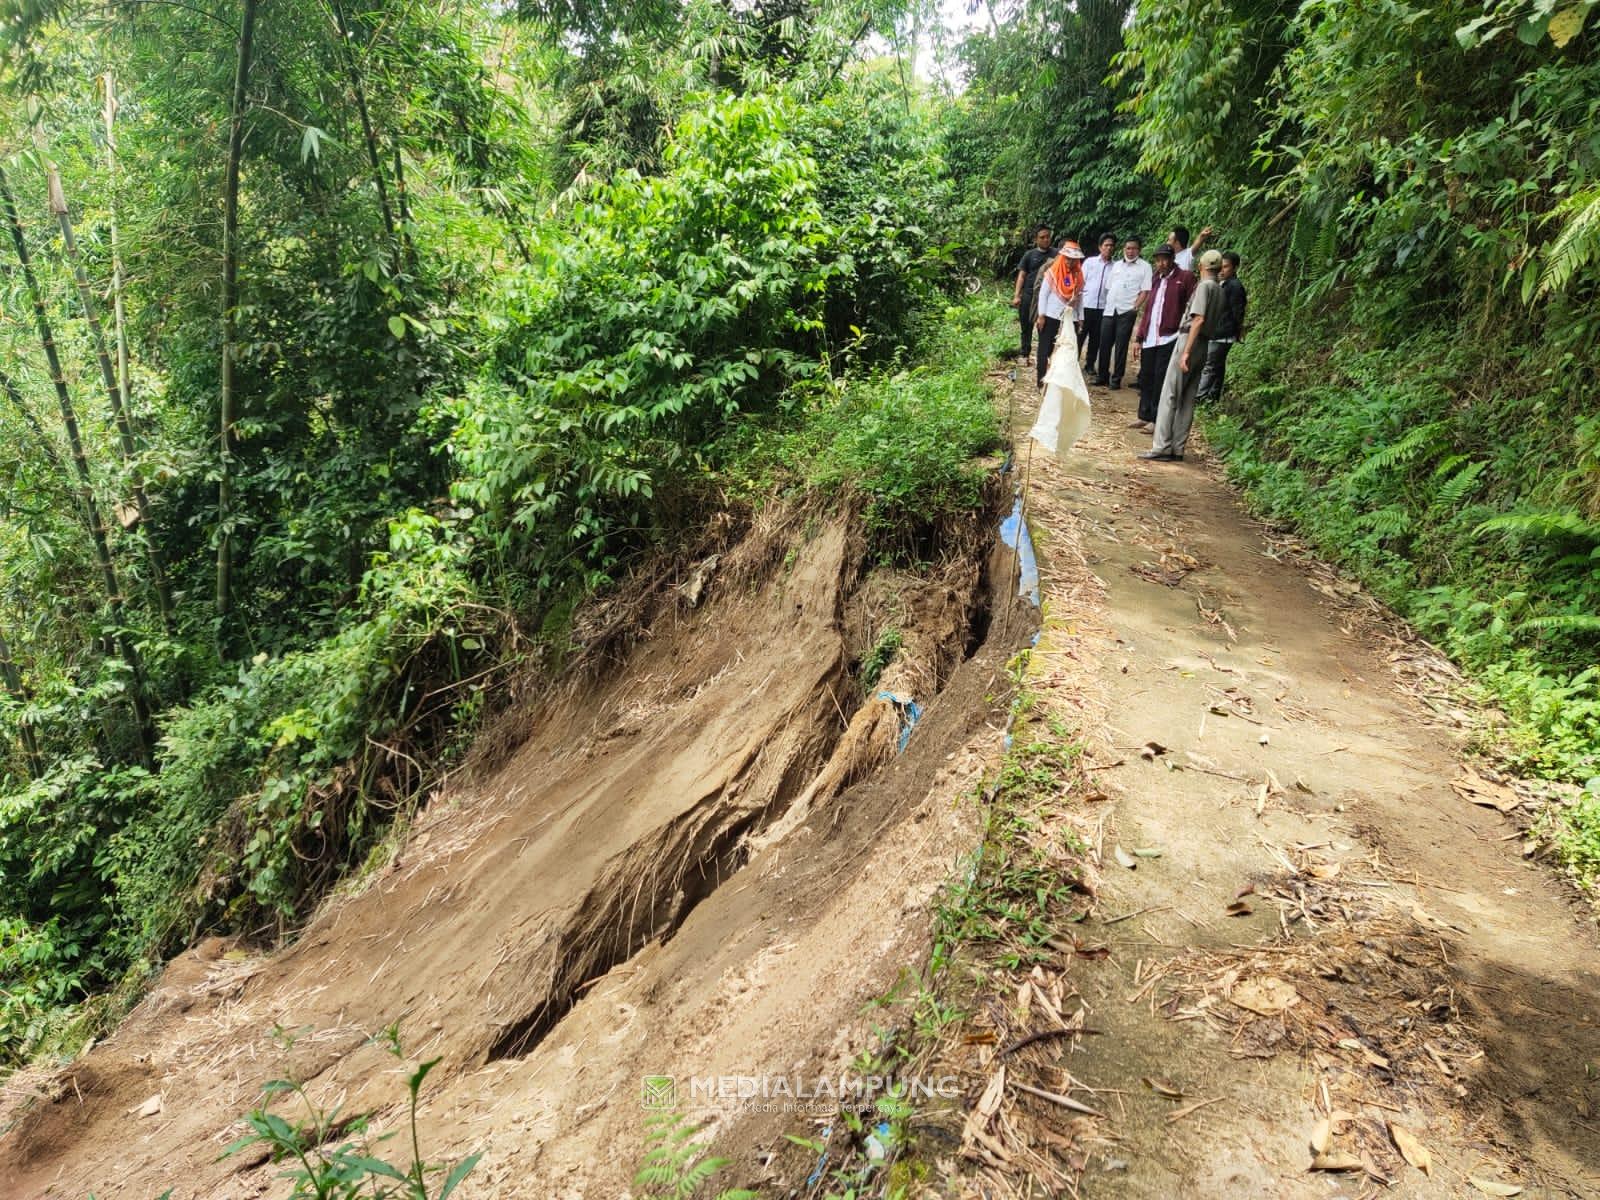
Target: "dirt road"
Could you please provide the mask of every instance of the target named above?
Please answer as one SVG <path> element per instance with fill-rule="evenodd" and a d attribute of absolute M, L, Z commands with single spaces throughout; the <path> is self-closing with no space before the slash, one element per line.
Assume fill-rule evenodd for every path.
<path fill-rule="evenodd" d="M 1080 1183 L 1083 1196 L 1192 1197 L 1473 1196 L 1600 1196 L 1600 951 L 1592 916 L 1546 868 L 1524 859 L 1515 823 L 1488 805 L 1517 799 L 1464 764 L 1464 733 L 1447 693 L 1451 670 L 1355 589 L 1249 519 L 1201 449 L 1182 465 L 1137 462 L 1149 439 L 1128 429 L 1135 394 L 1094 389 L 1094 429 L 1062 462 L 1034 453 L 1029 491 L 1044 580 L 1046 625 L 1029 686 L 1078 720 L 1089 745 L 1085 830 L 1102 863 L 1103 885 L 1084 934 L 1110 943 L 1109 958 L 1073 961 L 1067 974 L 1099 1035 L 1078 1040 L 1059 1060 L 1081 1096 L 1108 1111 Z M 1025 435 L 1035 403 L 1031 388 L 1017 387 L 1016 433 Z"/>

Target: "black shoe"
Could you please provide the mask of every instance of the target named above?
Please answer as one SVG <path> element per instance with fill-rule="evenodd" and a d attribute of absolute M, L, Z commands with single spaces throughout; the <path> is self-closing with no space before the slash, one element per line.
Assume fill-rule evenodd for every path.
<path fill-rule="evenodd" d="M 1102 376 L 1103 377 L 1097 377 L 1093 382 L 1095 386 L 1102 387 L 1106 387 L 1110 386 L 1108 379 Z"/>
<path fill-rule="evenodd" d="M 1136 457 L 1142 460 L 1170 462 L 1168 461 L 1182 461 L 1182 455 L 1169 453 L 1163 453 L 1151 451 L 1139 453 Z"/>
<path fill-rule="evenodd" d="M 1122 387 L 1122 383 L 1120 379 L 1114 379 L 1110 381 L 1109 386 L 1112 390 L 1120 390 Z"/>

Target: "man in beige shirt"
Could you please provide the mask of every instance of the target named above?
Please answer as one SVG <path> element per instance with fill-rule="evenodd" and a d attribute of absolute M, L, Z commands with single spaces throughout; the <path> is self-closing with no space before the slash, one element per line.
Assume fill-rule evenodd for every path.
<path fill-rule="evenodd" d="M 1192 426 L 1195 403 L 1207 355 L 1209 336 L 1221 316 L 1223 299 L 1219 277 L 1222 256 L 1217 250 L 1208 250 L 1198 260 L 1200 280 L 1195 289 L 1184 318 L 1185 331 L 1181 348 L 1173 353 L 1163 384 L 1151 450 L 1137 456 L 1150 461 L 1182 461 L 1187 440 Z"/>

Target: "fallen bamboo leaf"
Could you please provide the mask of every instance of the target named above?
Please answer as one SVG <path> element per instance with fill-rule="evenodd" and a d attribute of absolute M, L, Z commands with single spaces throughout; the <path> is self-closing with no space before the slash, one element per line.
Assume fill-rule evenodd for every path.
<path fill-rule="evenodd" d="M 133 1111 L 139 1118 L 146 1118 L 158 1115 L 163 1111 L 163 1097 L 158 1093 L 149 1097 Z"/>
<path fill-rule="evenodd" d="M 1265 1016 L 1276 1015 L 1292 1007 L 1300 1001 L 1300 996 L 1293 986 L 1281 979 L 1271 976 L 1263 976 L 1238 983 L 1231 991 L 1227 999 L 1238 1007 Z"/>
<path fill-rule="evenodd" d="M 1183 1092 L 1164 1082 L 1150 1077 L 1142 1077 L 1141 1081 L 1155 1093 L 1168 1098 L 1178 1099 L 1184 1096 Z"/>
<path fill-rule="evenodd" d="M 1149 741 L 1140 748 L 1140 758 L 1150 761 L 1159 756 L 1165 755 L 1168 751 L 1166 747 L 1157 742 Z"/>
<path fill-rule="evenodd" d="M 966 1120 L 963 1132 L 963 1142 L 968 1146 L 984 1137 L 987 1124 L 998 1110 L 1003 1100 L 1007 1068 L 1002 1064 L 993 1074 L 974 1108 Z"/>
<path fill-rule="evenodd" d="M 1331 1142 L 1332 1134 L 1332 1119 L 1324 1116 L 1314 1127 L 1310 1137 L 1310 1145 L 1316 1155 L 1320 1156 L 1326 1153 Z"/>
<path fill-rule="evenodd" d="M 1167 1115 L 1167 1124 L 1172 1124 L 1183 1119 L 1202 1108 L 1220 1101 L 1223 1097 L 1219 1096 L 1198 1101 L 1175 1110 Z"/>
<path fill-rule="evenodd" d="M 1137 858 L 1152 859 L 1157 859 L 1162 857 L 1163 853 L 1162 849 L 1155 847 L 1142 847 L 1133 849 L 1133 853 Z"/>
<path fill-rule="evenodd" d="M 1116 862 L 1124 868 L 1132 870 L 1137 869 L 1137 860 L 1119 845 L 1114 847 L 1113 854 Z"/>
<path fill-rule="evenodd" d="M 1236 891 L 1233 898 L 1236 900 L 1241 899 L 1247 896 L 1255 893 L 1255 883 L 1249 883 Z"/>
<path fill-rule="evenodd" d="M 1095 1117 L 1104 1117 L 1104 1113 L 1069 1097 L 1015 1082 L 1012 1086 L 1021 1091 L 1055 1103 L 1072 1111 Z"/>
<path fill-rule="evenodd" d="M 1474 804 L 1495 809 L 1504 815 L 1522 805 L 1522 798 L 1510 788 L 1486 779 L 1470 768 L 1466 768 L 1460 777 L 1452 781 L 1451 786 L 1460 796 Z"/>
<path fill-rule="evenodd" d="M 1243 900 L 1238 900 L 1228 905 L 1225 911 L 1227 916 L 1238 917 L 1247 916 L 1253 914 L 1253 908 L 1249 903 Z"/>
<path fill-rule="evenodd" d="M 1468 1182 L 1482 1194 L 1494 1197 L 1514 1197 L 1523 1193 L 1525 1189 L 1519 1185 L 1504 1183 L 1487 1179 L 1474 1175 L 1468 1175 Z"/>
<path fill-rule="evenodd" d="M 1431 1178 L 1432 1172 L 1431 1153 L 1412 1133 L 1392 1120 L 1387 1122 L 1387 1128 L 1397 1148 L 1408 1163 Z"/>
<path fill-rule="evenodd" d="M 1309 867 L 1307 872 L 1312 878 L 1325 881 L 1334 879 L 1339 874 L 1341 863 L 1335 862 L 1323 864 L 1315 864 Z"/>

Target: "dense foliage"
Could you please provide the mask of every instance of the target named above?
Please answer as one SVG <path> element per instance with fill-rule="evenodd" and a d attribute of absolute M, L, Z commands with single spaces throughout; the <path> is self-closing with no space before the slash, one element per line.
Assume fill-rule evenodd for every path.
<path fill-rule="evenodd" d="M 1140 0 L 1121 67 L 1141 82 L 1132 102 L 1142 167 L 1161 176 L 1187 209 L 1205 211 L 1244 256 L 1254 329 L 1236 357 L 1235 384 L 1213 428 L 1230 464 L 1263 511 L 1295 522 L 1466 665 L 1509 717 L 1509 752 L 1524 768 L 1590 787 L 1551 819 L 1548 832 L 1582 874 L 1600 875 L 1600 419 L 1591 385 L 1600 362 L 1594 265 L 1600 258 L 1600 23 L 1590 0 L 1402 2 Z"/>
<path fill-rule="evenodd" d="M 964 87 L 946 119 L 946 155 L 957 184 L 962 241 L 977 271 L 1008 270 L 1036 224 L 1043 222 L 1082 242 L 1089 254 L 1102 232 L 1142 236 L 1149 244 L 1164 237 L 1172 217 L 1156 204 L 1162 189 L 1149 175 L 1138 173 L 1138 152 L 1130 143 L 1132 121 L 1118 109 L 1131 92 L 1136 73 L 1124 79 L 1108 79 L 1122 44 L 1133 0 L 1086 0 L 1073 4 L 1044 0 L 1016 0 L 987 7 L 993 22 L 964 38 L 954 56 Z"/>
<path fill-rule="evenodd" d="M 498 6 L 413 7 L 325 1 L 88 7 L 10 1 L 0 6 L 0 436 L 10 446 L 0 518 L 0 1068 L 58 1036 L 72 1004 L 138 973 L 206 928 L 283 934 L 427 789 L 517 663 L 560 639 L 573 604 L 737 494 L 804 475 L 793 456 L 757 454 L 814 422 L 818 462 L 861 461 L 869 449 L 831 451 L 842 405 L 905 404 L 897 358 L 946 306 L 939 289 L 952 278 L 936 98 L 909 83 L 904 61 L 867 58 L 871 37 L 896 41 L 898 7 L 559 6 L 506 17 Z M 919 545 L 895 529 L 972 498 L 964 458 L 993 444 L 994 419 L 970 382 L 948 394 L 949 424 L 884 426 L 878 453 L 924 438 L 880 484 L 826 477 L 874 504 L 886 554 Z"/>

